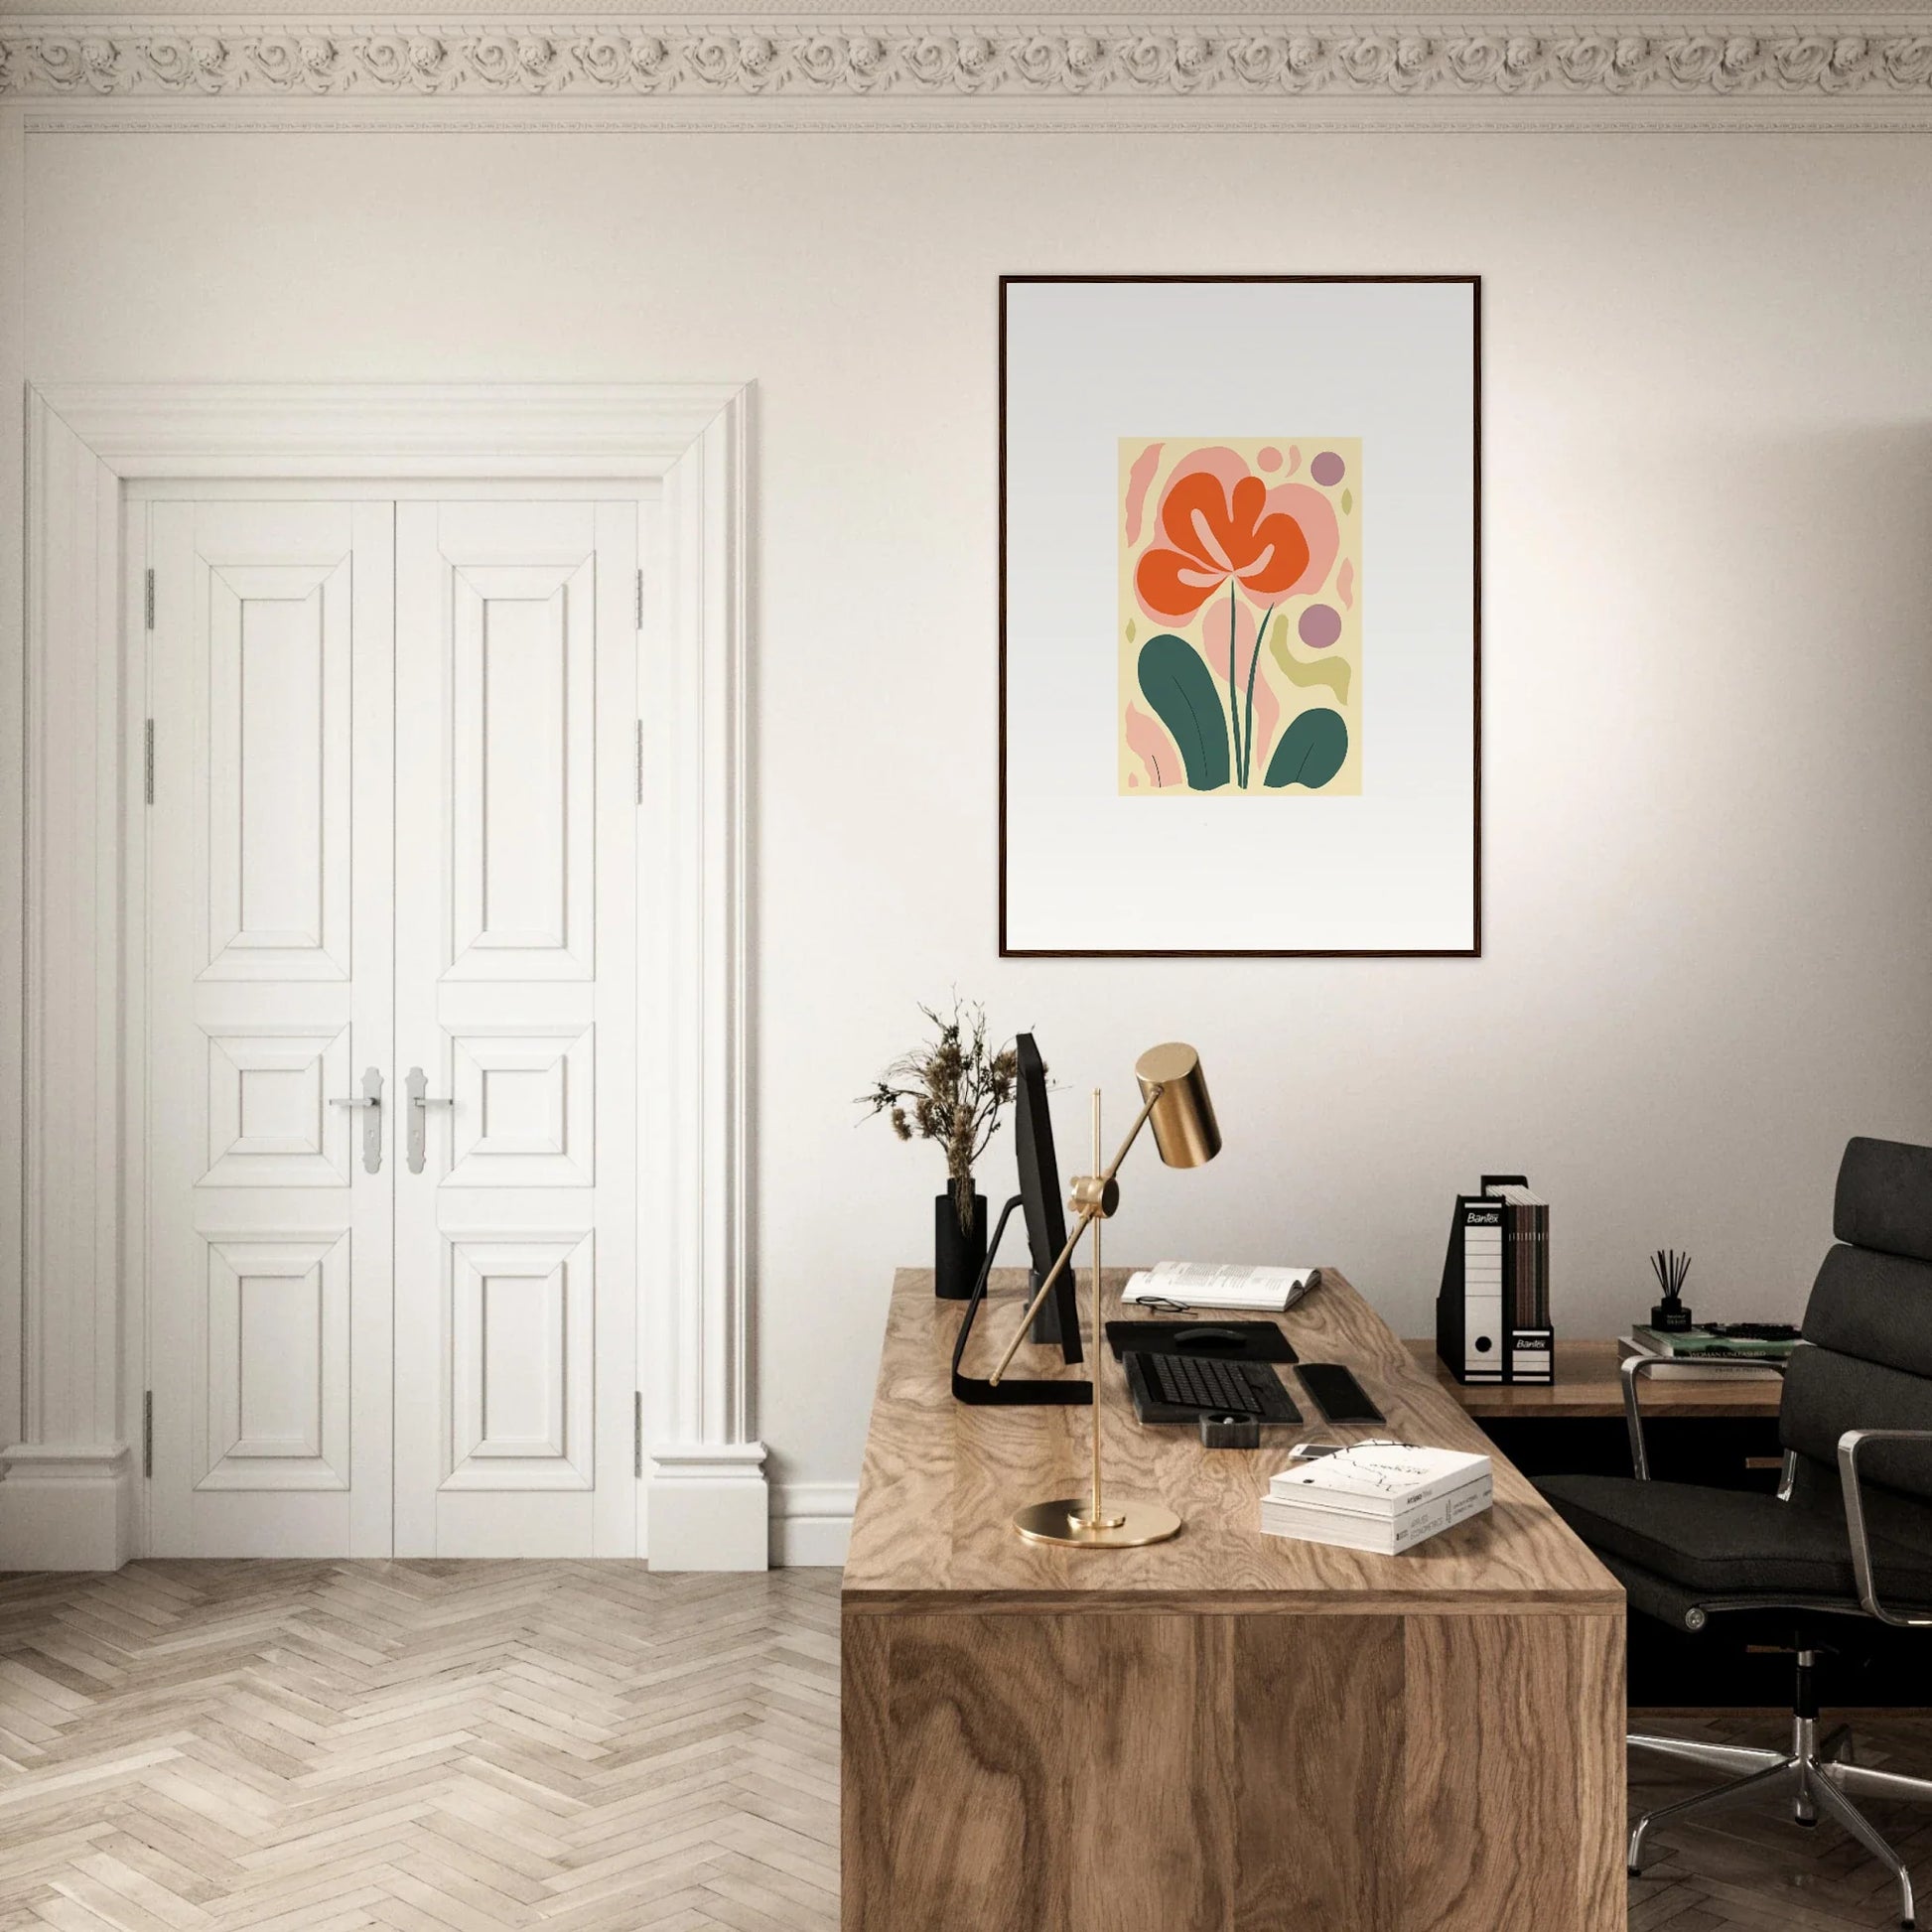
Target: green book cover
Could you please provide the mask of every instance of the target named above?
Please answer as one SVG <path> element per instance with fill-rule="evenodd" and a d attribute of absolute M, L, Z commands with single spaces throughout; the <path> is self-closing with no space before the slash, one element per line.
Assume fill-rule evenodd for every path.
<path fill-rule="evenodd" d="M 1667 1332 L 1644 1325 L 1632 1329 L 1632 1339 L 1652 1352 L 1678 1357 L 1705 1355 L 1780 1360 L 1788 1356 L 1796 1344 L 1787 1340 L 1766 1340 L 1717 1335 L 1705 1328 L 1697 1327 L 1682 1331 Z"/>

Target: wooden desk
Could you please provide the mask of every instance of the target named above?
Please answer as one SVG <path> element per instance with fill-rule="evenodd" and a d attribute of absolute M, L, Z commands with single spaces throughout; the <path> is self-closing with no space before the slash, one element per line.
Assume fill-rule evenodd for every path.
<path fill-rule="evenodd" d="M 1554 1384 L 1544 1387 L 1459 1384 L 1440 1360 L 1434 1339 L 1414 1338 L 1406 1343 L 1424 1369 L 1470 1415 L 1479 1418 L 1556 1418 L 1623 1420 L 1624 1414 L 1618 1343 L 1609 1339 L 1557 1340 Z M 1726 1379 L 1683 1380 L 1653 1374 L 1644 1380 L 1640 1393 L 1645 1417 L 1744 1420 L 1776 1417 L 1782 1383 L 1735 1376 Z"/>
<path fill-rule="evenodd" d="M 1166 1500 L 1186 1523 L 1175 1541 L 1133 1553 L 1065 1550 L 1025 1544 L 1007 1524 L 1020 1503 L 1082 1488 L 1089 1410 L 969 1408 L 952 1402 L 947 1369 L 961 1305 L 934 1302 L 926 1272 L 897 1275 L 843 1590 L 843 1924 L 847 1932 L 1608 1932 L 1623 1925 L 1623 1598 L 1619 1587 L 1511 1465 L 1496 1459 L 1494 1509 L 1398 1559 L 1262 1536 L 1257 1502 L 1295 1436 L 1264 1451 L 1207 1451 L 1185 1431 L 1141 1429 L 1110 1355 L 1101 1391 L 1107 1474 L 1117 1486 Z M 1303 1359 L 1346 1360 L 1401 1434 L 1434 1445 L 1490 1449 L 1474 1425 L 1338 1274 L 1324 1271 L 1324 1286 L 1283 1320 Z M 1001 1270 L 971 1367 L 984 1374 L 1019 1314 L 1020 1273 Z M 1109 1271 L 1111 1314 L 1126 1271 Z"/>

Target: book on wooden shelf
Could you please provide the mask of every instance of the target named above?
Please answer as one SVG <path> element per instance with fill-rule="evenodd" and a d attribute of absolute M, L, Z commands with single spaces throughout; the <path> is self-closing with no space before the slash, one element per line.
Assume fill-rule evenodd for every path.
<path fill-rule="evenodd" d="M 1774 1324 L 1710 1324 L 1673 1331 L 1640 1324 L 1633 1326 L 1630 1338 L 1642 1350 L 1674 1358 L 1705 1358 L 1785 1361 L 1800 1341 L 1797 1329 L 1778 1323 L 1776 1332 L 1763 1332 Z"/>
<path fill-rule="evenodd" d="M 1759 1360 L 1750 1360 L 1738 1354 L 1726 1354 L 1701 1360 L 1695 1355 L 1681 1355 L 1651 1347 L 1642 1338 L 1651 1331 L 1639 1327 L 1631 1334 L 1618 1337 L 1619 1363 L 1636 1355 L 1654 1360 L 1658 1365 L 1649 1371 L 1651 1379 L 1712 1382 L 1727 1380 L 1749 1382 L 1782 1380 L 1778 1364 L 1785 1358 L 1781 1355 L 1768 1355 Z M 1745 1366 L 1727 1365 L 1745 1361 Z"/>

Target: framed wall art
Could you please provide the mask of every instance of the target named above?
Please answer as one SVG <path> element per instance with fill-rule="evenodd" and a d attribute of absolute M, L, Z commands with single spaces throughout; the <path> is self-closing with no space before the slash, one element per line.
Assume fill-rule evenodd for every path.
<path fill-rule="evenodd" d="M 1480 287 L 1476 276 L 1329 277 L 1010 276 L 1001 280 L 1000 948 L 1004 955 L 1474 955 L 1480 952 L 1479 521 Z"/>

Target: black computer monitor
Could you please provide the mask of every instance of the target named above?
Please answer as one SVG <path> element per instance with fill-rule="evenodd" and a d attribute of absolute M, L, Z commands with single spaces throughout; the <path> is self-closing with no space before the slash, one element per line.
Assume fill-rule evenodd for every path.
<path fill-rule="evenodd" d="M 963 1313 L 953 1349 L 951 1382 L 955 1398 L 968 1404 L 1085 1404 L 1093 1399 L 1090 1382 L 1004 1377 L 998 1385 L 965 1371 L 964 1362 L 1002 1237 L 1014 1210 L 1022 1210 L 1027 1227 L 1031 1261 L 1029 1302 L 1065 1245 L 1066 1231 L 1051 1125 L 1045 1067 L 1032 1035 L 1017 1035 L 1016 1155 L 1021 1190 L 1003 1207 L 984 1267 Z M 1068 1265 L 1035 1320 L 1030 1339 L 1057 1345 L 1067 1365 L 1083 1361 L 1073 1268 Z"/>
<path fill-rule="evenodd" d="M 1018 1068 L 1016 1099 L 1016 1159 L 1031 1255 L 1031 1291 L 1035 1293 L 1066 1243 L 1066 1229 L 1049 1108 L 1045 1067 L 1032 1034 L 1019 1034 L 1015 1039 Z M 1069 1266 L 1035 1318 L 1031 1338 L 1037 1343 L 1059 1343 L 1066 1363 L 1079 1363 L 1083 1357 L 1076 1308 L 1074 1270 Z"/>

